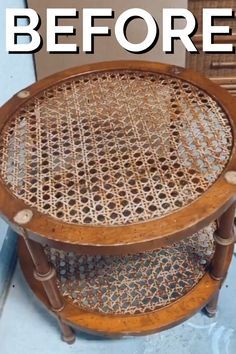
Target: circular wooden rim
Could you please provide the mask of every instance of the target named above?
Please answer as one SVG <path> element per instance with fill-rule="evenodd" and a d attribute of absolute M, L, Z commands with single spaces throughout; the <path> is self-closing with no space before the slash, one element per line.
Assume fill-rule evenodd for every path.
<path fill-rule="evenodd" d="M 206 305 L 220 287 L 220 281 L 213 280 L 207 272 L 196 286 L 184 296 L 167 306 L 152 312 L 144 314 L 132 315 L 106 315 L 99 313 L 81 310 L 70 301 L 64 298 L 65 306 L 58 314 L 62 320 L 88 333 L 99 334 L 109 336 L 134 335 L 142 335 L 156 332 L 164 330 L 180 323 L 192 316 Z M 19 247 L 20 264 L 25 278 L 28 284 L 35 295 L 52 314 L 56 314 L 51 311 L 50 306 L 41 283 L 36 280 L 33 275 L 33 265 L 23 241 L 21 239 Z M 232 246 L 228 256 L 227 263 L 229 264 L 233 249 Z"/>
<path fill-rule="evenodd" d="M 18 212 L 24 209 L 31 209 L 33 213 L 31 221 L 24 226 L 32 237 L 45 237 L 53 242 L 65 243 L 85 247 L 126 247 L 131 248 L 135 245 L 141 249 L 153 249 L 160 245 L 166 237 L 171 242 L 190 235 L 206 225 L 223 213 L 234 200 L 236 191 L 236 186 L 227 182 L 223 175 L 228 171 L 236 170 L 235 142 L 234 142 L 230 159 L 224 171 L 215 183 L 200 197 L 195 201 L 183 208 L 159 219 L 135 224 L 116 226 L 93 226 L 70 224 L 60 221 L 55 218 L 39 212 L 34 208 L 29 207 L 21 200 L 17 198 L 11 193 L 2 180 L 0 180 L 0 209 L 2 216 L 12 224 L 15 229 L 16 223 L 12 220 Z M 26 88 L 24 92 L 29 92 L 29 95 L 16 95 L 0 109 L 1 120 L 0 125 L 0 132 L 7 121 L 16 110 L 33 96 L 56 84 L 82 74 L 101 71 L 125 69 L 163 73 L 187 81 L 203 90 L 217 101 L 226 113 L 231 124 L 234 140 L 235 134 L 234 122 L 236 122 L 236 101 L 224 90 L 206 78 L 193 71 L 170 65 L 138 61 L 119 61 L 88 65 L 72 69 L 53 75 Z"/>

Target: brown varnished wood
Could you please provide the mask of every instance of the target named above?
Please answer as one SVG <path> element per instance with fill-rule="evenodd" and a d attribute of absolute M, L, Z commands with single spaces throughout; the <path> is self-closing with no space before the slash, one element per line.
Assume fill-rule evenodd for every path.
<path fill-rule="evenodd" d="M 124 226 L 120 229 L 114 228 L 109 228 L 110 232 L 111 240 L 103 234 L 101 228 L 95 226 L 92 230 L 97 233 L 93 234 L 94 245 L 76 244 L 71 240 L 71 242 L 62 242 L 48 238 L 46 243 L 57 248 L 62 248 L 69 251 L 73 250 L 83 254 L 119 254 L 136 253 L 140 251 L 151 250 L 170 245 L 174 242 L 179 241 L 183 238 L 189 236 L 203 228 L 221 215 L 222 211 L 226 210 L 232 202 L 231 198 L 227 204 L 222 206 L 219 210 L 215 210 L 212 216 L 202 221 L 198 211 L 206 211 L 206 206 L 202 205 L 197 208 L 197 204 L 188 207 L 188 212 L 179 221 L 178 217 L 178 213 L 171 214 L 172 218 L 166 218 L 166 222 L 163 223 L 159 236 L 157 233 L 156 226 L 156 222 L 151 222 L 143 224 Z M 192 219 L 192 224 L 189 228 L 185 227 L 185 223 L 190 216 Z M 152 237 L 143 239 L 145 232 L 150 233 Z M 35 240 L 40 240 L 45 242 L 45 238 L 40 238 L 39 235 L 35 235 Z M 208 206 L 208 211 L 215 206 L 213 200 L 211 206 Z M 126 244 L 124 240 L 128 235 L 130 236 L 129 240 Z M 120 240 L 121 236 L 123 241 L 120 245 Z M 86 243 L 86 238 L 81 235 Z M 175 225 L 177 230 L 172 229 Z"/>
<path fill-rule="evenodd" d="M 236 171 L 235 137 L 236 103 L 228 93 L 209 80 L 189 70 L 167 65 L 153 63 L 129 61 L 131 62 L 115 62 L 95 64 L 69 70 L 52 76 L 26 89 L 31 95 L 23 99 L 16 96 L 5 105 L 0 111 L 2 118 L 0 122 L 0 132 L 17 109 L 29 99 L 52 86 L 74 77 L 88 73 L 123 69 L 163 73 L 172 77 L 177 77 L 198 87 L 216 100 L 225 112 L 231 125 L 233 138 L 233 144 L 230 158 L 224 170 L 214 184 L 209 188 L 197 199 L 188 205 L 166 216 L 146 222 L 127 224 L 123 226 L 89 226 L 67 223 L 53 217 L 43 214 L 32 208 L 33 216 L 27 224 L 19 222 L 20 227 L 15 223 L 20 219 L 14 218 L 19 211 L 29 208 L 23 201 L 15 197 L 0 179 L 0 209 L 2 214 L 15 230 L 23 234 L 27 248 L 21 239 L 19 250 L 21 264 L 25 277 L 36 296 L 58 317 L 63 335 L 63 339 L 69 342 L 73 342 L 74 336 L 67 324 L 74 325 L 88 332 L 112 336 L 117 336 L 129 334 L 139 335 L 163 330 L 179 323 L 188 318 L 207 304 L 209 310 L 216 307 L 218 294 L 222 280 L 227 272 L 232 255 L 233 248 L 232 244 L 222 248 L 217 245 L 211 269 L 211 274 L 206 273 L 196 286 L 184 296 L 167 306 L 148 313 L 136 315 L 106 315 L 96 312 L 83 311 L 67 298 L 62 298 L 57 287 L 55 274 L 47 261 L 43 248 L 41 244 L 45 244 L 67 251 L 71 251 L 83 254 L 116 255 L 131 253 L 136 253 L 167 246 L 200 230 L 214 220 L 219 219 L 218 233 L 221 238 L 231 233 L 236 191 L 236 184 L 225 178 L 226 171 Z M 37 271 L 33 273 L 33 263 Z"/>
<path fill-rule="evenodd" d="M 217 311 L 217 307 L 219 296 L 219 289 L 214 295 L 207 305 L 205 307 L 205 311 L 208 317 L 213 317 L 215 316 Z"/>
<path fill-rule="evenodd" d="M 157 332 L 171 327 L 185 320 L 204 307 L 217 292 L 222 282 L 212 279 L 207 272 L 200 281 L 189 293 L 181 298 L 177 301 L 159 310 L 141 315 L 126 316 L 118 315 L 104 315 L 97 313 L 84 311 L 73 305 L 72 302 L 65 298 L 65 307 L 60 313 L 61 318 L 66 322 L 79 328 L 89 333 L 93 333 L 110 336 L 133 335 L 139 335 Z M 19 248 L 20 263 L 25 277 L 32 290 L 38 299 L 50 310 L 50 307 L 47 299 L 43 291 L 41 284 L 35 281 L 32 272 L 32 262 L 22 241 L 20 241 Z M 227 255 L 227 265 L 229 266 L 233 251 L 232 245 Z"/>
<path fill-rule="evenodd" d="M 50 305 L 51 310 L 56 313 L 58 313 L 58 319 L 62 334 L 62 339 L 69 344 L 72 344 L 75 340 L 75 335 L 71 328 L 66 324 L 64 323 L 59 314 L 64 307 L 64 302 L 61 296 L 57 287 L 56 280 L 56 276 L 54 271 L 52 267 L 48 261 L 41 245 L 35 241 L 29 240 L 25 236 L 24 240 L 25 244 L 25 248 L 27 249 L 32 261 L 31 270 L 32 271 L 34 267 L 33 275 L 37 282 L 42 285 L 42 287 Z"/>
<path fill-rule="evenodd" d="M 233 246 L 235 239 L 234 227 L 235 209 L 235 203 L 233 203 L 224 214 L 222 214 L 217 223 L 218 224 L 217 229 L 215 235 L 216 235 L 215 240 L 216 246 L 215 251 L 210 269 L 210 274 L 213 279 L 218 280 L 222 282 L 226 277 L 229 266 L 228 258 Z M 213 297 L 210 301 L 205 308 L 206 312 L 209 317 L 213 317 L 217 311 L 217 307 L 220 288 L 219 291 L 215 293 Z M 224 244 L 225 241 L 228 244 Z"/>
<path fill-rule="evenodd" d="M 48 262 L 45 254 L 42 247 L 39 243 L 29 240 L 25 237 L 25 244 L 27 248 L 33 262 L 33 266 L 35 270 L 34 273 L 34 278 L 42 278 L 37 281 L 41 281 L 43 285 L 44 290 L 49 300 L 51 307 L 54 311 L 59 311 L 63 308 L 64 304 L 56 285 L 56 275 L 51 276 L 53 270 L 51 265 Z M 47 276 L 50 275 L 50 277 Z"/>
<path fill-rule="evenodd" d="M 74 331 L 62 320 L 60 316 L 58 316 L 58 320 L 61 331 L 61 334 L 62 340 L 68 344 L 73 344 L 75 342 L 76 338 Z"/>
<path fill-rule="evenodd" d="M 227 260 L 228 252 L 235 239 L 234 228 L 235 206 L 235 202 L 220 218 L 218 222 L 219 224 L 218 228 L 216 232 L 217 236 L 220 237 L 222 241 L 229 241 L 229 245 L 224 245 L 216 239 L 216 248 L 214 256 L 212 262 L 211 271 L 211 275 L 214 279 L 223 280 L 226 274 L 228 269 L 228 265 Z"/>
<path fill-rule="evenodd" d="M 188 236 L 197 231 L 221 215 L 235 199 L 236 186 L 228 184 L 224 179 L 224 173 L 228 170 L 236 170 L 235 147 L 234 143 L 231 157 L 221 177 L 199 198 L 186 207 L 182 208 L 171 214 L 156 220 L 134 224 L 110 227 L 77 225 L 65 223 L 47 215 L 40 213 L 33 208 L 33 218 L 26 226 L 29 237 L 40 242 L 45 242 L 45 238 L 49 240 L 50 244 L 68 249 L 75 246 L 83 253 L 94 253 L 98 252 L 108 254 L 130 253 L 158 248 Z M 217 101 L 225 111 L 232 125 L 233 136 L 235 137 L 234 123 L 236 119 L 236 103 L 232 96 L 206 78 L 190 70 L 186 70 L 168 65 L 136 61 L 114 62 L 94 64 L 68 70 L 45 79 L 29 87 L 30 97 L 39 93 L 49 87 L 84 73 L 98 72 L 116 69 L 133 69 L 142 71 L 159 72 L 182 79 L 195 85 L 205 91 Z M 0 179 L 0 208 L 2 216 L 18 231 L 13 219 L 17 212 L 28 207 L 25 203 L 13 196 L 4 183 Z M 1 118 L 0 131 L 6 122 L 20 106 L 26 103 L 29 98 L 22 99 L 15 95 L 0 111 Z"/>

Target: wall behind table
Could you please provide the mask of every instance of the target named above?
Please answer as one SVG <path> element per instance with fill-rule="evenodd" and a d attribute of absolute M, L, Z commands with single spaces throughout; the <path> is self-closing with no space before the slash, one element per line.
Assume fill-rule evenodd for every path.
<path fill-rule="evenodd" d="M 37 11 L 41 18 L 42 22 L 40 30 L 44 43 L 43 48 L 35 55 L 37 74 L 38 79 L 42 78 L 51 74 L 70 67 L 96 62 L 127 59 L 130 60 L 142 60 L 157 61 L 181 66 L 185 66 L 185 50 L 183 46 L 179 41 L 175 43 L 175 54 L 165 54 L 162 50 L 162 8 L 187 8 L 187 0 L 160 0 L 156 1 L 150 0 L 142 1 L 144 0 L 83 0 L 80 1 L 76 0 L 28 0 L 28 7 Z M 148 53 L 136 55 L 128 52 L 120 46 L 115 37 L 114 32 L 115 21 L 122 12 L 131 8 L 142 8 L 152 14 L 157 21 L 160 31 L 159 39 L 157 45 Z M 55 8 L 75 8 L 80 12 L 79 19 L 60 19 L 59 25 L 73 25 L 76 29 L 76 36 L 60 36 L 60 43 L 77 43 L 80 47 L 80 54 L 50 54 L 46 52 L 46 7 Z M 102 26 L 109 26 L 111 29 L 111 37 L 95 37 L 95 54 L 86 54 L 82 52 L 82 8 L 103 8 L 112 8 L 115 12 L 115 19 L 95 19 L 95 25 Z M 137 43 L 143 41 L 146 35 L 146 24 L 140 19 L 136 19 L 129 24 L 127 31 L 128 39 L 132 42 Z M 185 25 L 180 20 L 176 20 L 176 25 L 182 27 Z"/>

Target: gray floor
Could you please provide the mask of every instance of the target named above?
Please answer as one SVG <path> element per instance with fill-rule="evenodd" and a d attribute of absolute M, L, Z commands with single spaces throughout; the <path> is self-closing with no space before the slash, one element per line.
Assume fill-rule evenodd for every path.
<path fill-rule="evenodd" d="M 125 353 L 136 354 L 236 354 L 236 303 L 235 299 L 236 289 L 236 257 L 234 257 L 228 277 L 222 289 L 218 313 L 215 318 L 210 319 L 200 312 L 189 320 L 182 324 L 169 330 L 153 335 L 138 337 L 131 337 L 114 340 L 99 338 L 87 335 L 77 332 L 77 339 L 74 345 L 70 346 L 60 341 L 60 337 L 58 327 L 55 319 L 50 316 L 34 297 L 26 284 L 18 266 L 13 277 L 10 289 L 4 308 L 0 322 L 0 330 L 1 354 L 36 354 L 56 352 L 58 354 L 76 354 L 74 353 L 99 354 L 107 353 L 118 354 Z"/>

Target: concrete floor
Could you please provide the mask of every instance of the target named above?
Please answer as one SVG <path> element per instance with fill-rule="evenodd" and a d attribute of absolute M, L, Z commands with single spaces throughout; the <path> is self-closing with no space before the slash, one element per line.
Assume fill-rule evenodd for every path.
<path fill-rule="evenodd" d="M 49 315 L 34 297 L 25 283 L 18 266 L 12 278 L 9 291 L 0 316 L 0 354 L 41 354 L 54 353 L 73 354 L 78 353 L 95 354 L 106 353 L 121 354 L 126 353 L 137 354 L 236 354 L 236 302 L 235 298 L 236 290 L 236 258 L 234 257 L 228 277 L 222 289 L 220 301 L 219 312 L 213 320 L 200 313 L 184 323 L 170 330 L 154 335 L 139 337 L 132 337 L 115 340 L 110 340 L 86 335 L 78 332 L 77 340 L 73 347 L 61 342 L 56 320 Z M 32 57 L 28 55 L 8 55 L 5 51 L 5 7 L 24 7 L 24 0 L 4 0 L 0 4 L 0 104 L 4 103 L 13 94 L 35 80 Z M 0 290 L 1 288 L 1 272 L 12 269 L 6 266 L 14 252 L 14 242 L 7 243 L 14 238 L 6 236 L 7 224 L 0 220 Z M 1 251 L 2 244 L 5 245 Z"/>

